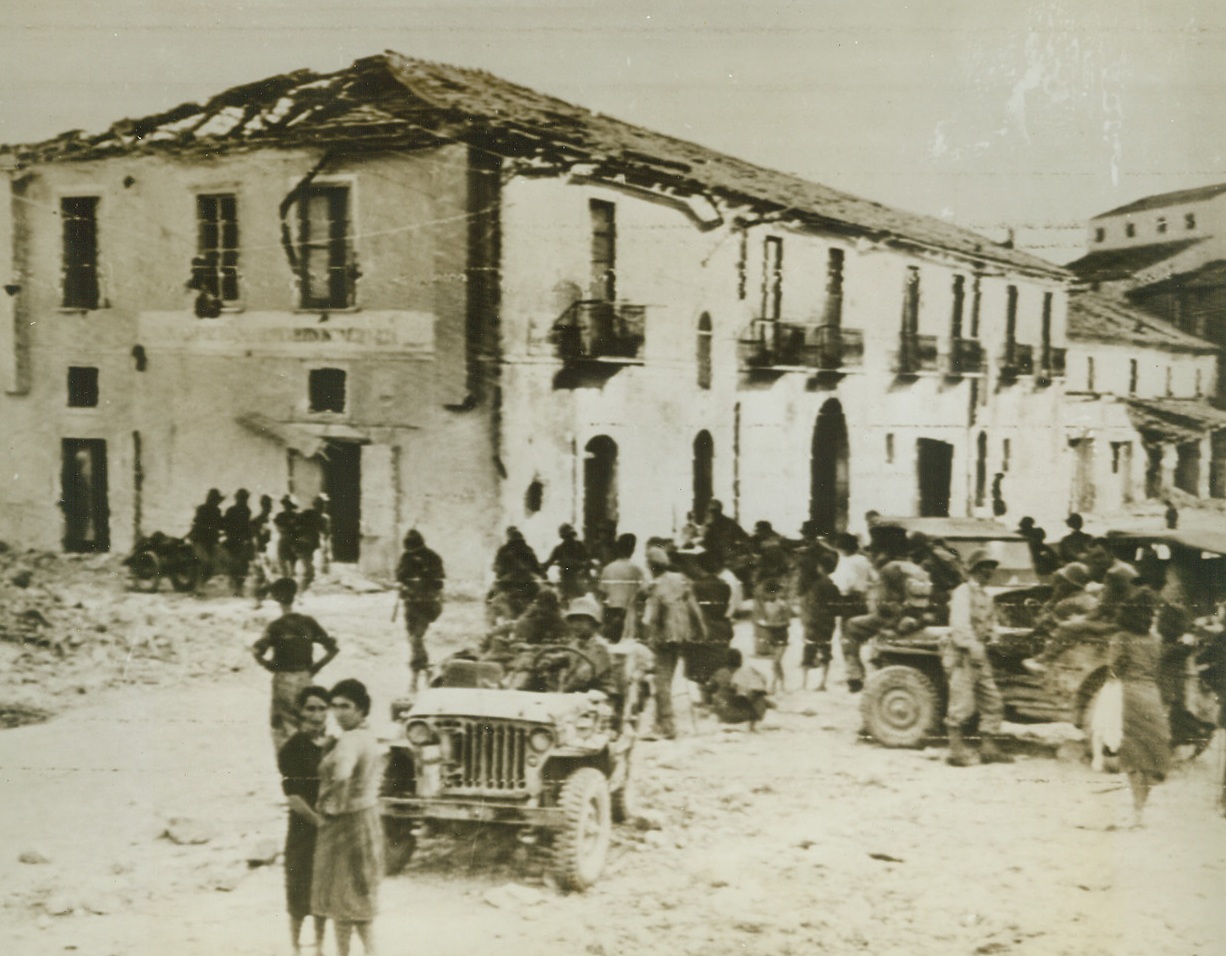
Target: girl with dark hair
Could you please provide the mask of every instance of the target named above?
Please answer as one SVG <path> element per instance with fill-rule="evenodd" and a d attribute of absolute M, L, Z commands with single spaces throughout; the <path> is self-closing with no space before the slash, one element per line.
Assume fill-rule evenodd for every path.
<path fill-rule="evenodd" d="M 1147 588 L 1135 588 L 1117 612 L 1118 631 L 1112 635 L 1109 645 L 1109 665 L 1113 675 L 1121 682 L 1123 693 L 1122 738 L 1118 756 L 1120 769 L 1128 774 L 1133 800 L 1133 827 L 1139 827 L 1151 787 L 1165 779 L 1171 760 L 1169 727 L 1158 684 L 1159 670 L 1162 651 L 1160 638 L 1150 631 L 1156 604 L 1155 596 Z"/>
<path fill-rule="evenodd" d="M 377 890 L 384 870 L 383 845 L 378 796 L 381 754 L 374 734 L 366 723 L 371 707 L 371 698 L 362 682 L 349 678 L 338 683 L 331 691 L 331 710 L 342 732 L 333 749 L 321 760 L 318 810 L 322 819 L 317 838 L 311 899 L 314 916 L 333 919 L 338 956 L 349 954 L 352 933 L 356 929 L 367 954 L 374 953 L 373 921 L 377 908 Z"/>
<path fill-rule="evenodd" d="M 290 809 L 284 854 L 287 907 L 290 918 L 293 952 L 299 953 L 301 928 L 311 909 L 311 887 L 317 829 L 323 821 L 316 809 L 319 791 L 319 765 L 331 740 L 326 733 L 326 722 L 329 706 L 329 692 L 320 686 L 306 686 L 297 696 L 300 730 L 281 747 L 278 756 L 278 764 L 282 777 L 282 787 Z M 325 918 L 315 916 L 315 943 L 317 952 L 322 949 Z"/>

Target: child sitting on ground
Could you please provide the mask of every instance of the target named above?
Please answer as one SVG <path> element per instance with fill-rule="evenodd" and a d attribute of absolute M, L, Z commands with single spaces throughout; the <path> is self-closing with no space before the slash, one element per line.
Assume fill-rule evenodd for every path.
<path fill-rule="evenodd" d="M 711 698 L 714 711 L 720 722 L 729 724 L 748 723 L 750 731 L 756 731 L 756 723 L 762 720 L 767 710 L 772 704 L 768 697 L 766 679 L 754 666 L 745 664 L 742 653 L 737 649 L 729 647 L 725 664 L 713 674 L 706 686 Z"/>

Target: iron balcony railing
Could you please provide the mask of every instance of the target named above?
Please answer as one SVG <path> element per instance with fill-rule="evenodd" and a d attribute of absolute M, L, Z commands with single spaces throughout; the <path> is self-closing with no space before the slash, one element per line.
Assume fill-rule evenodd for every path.
<path fill-rule="evenodd" d="M 1002 358 L 999 371 L 1002 378 L 1009 379 L 1034 374 L 1034 350 L 1032 345 L 1015 342 L 1007 342 Z"/>
<path fill-rule="evenodd" d="M 949 366 L 949 374 L 955 376 L 981 374 L 984 370 L 984 353 L 982 345 L 976 338 L 952 337 L 950 343 Z"/>
<path fill-rule="evenodd" d="M 625 361 L 641 361 L 645 335 L 646 306 L 595 300 L 580 300 L 573 303 L 554 324 L 552 335 L 560 357 L 566 361 L 613 359 Z"/>
<path fill-rule="evenodd" d="M 831 371 L 861 364 L 864 350 L 863 331 L 834 325 L 815 325 L 768 319 L 754 319 L 737 342 L 742 367 L 752 370 L 763 369 L 798 368 Z"/>
<path fill-rule="evenodd" d="M 938 361 L 937 336 L 902 333 L 895 368 L 896 373 L 900 375 L 913 375 L 921 372 L 937 370 Z"/>
<path fill-rule="evenodd" d="M 864 351 L 864 339 L 862 330 L 844 328 L 840 325 L 827 325 L 809 327 L 809 341 L 815 350 L 815 367 L 821 371 L 835 371 L 850 366 L 857 366 L 862 363 Z"/>
<path fill-rule="evenodd" d="M 765 369 L 785 367 L 800 367 L 810 364 L 805 325 L 772 319 L 754 319 L 737 342 L 742 366 L 751 369 Z"/>

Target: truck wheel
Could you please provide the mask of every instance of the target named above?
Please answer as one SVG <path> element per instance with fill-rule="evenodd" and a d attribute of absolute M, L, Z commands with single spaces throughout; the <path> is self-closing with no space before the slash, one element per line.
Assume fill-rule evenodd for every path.
<path fill-rule="evenodd" d="M 144 551 L 134 556 L 129 563 L 133 589 L 142 591 L 155 592 L 158 588 L 162 569 L 157 557 L 152 551 Z"/>
<path fill-rule="evenodd" d="M 606 778 L 596 768 L 584 767 L 575 771 L 563 785 L 559 798 L 559 806 L 565 816 L 565 822 L 554 837 L 552 871 L 559 886 L 563 891 L 585 890 L 596 882 L 603 868 L 611 836 L 610 798 Z"/>
<path fill-rule="evenodd" d="M 861 700 L 861 712 L 865 727 L 876 740 L 886 747 L 914 747 L 922 743 L 933 729 L 937 715 L 937 692 L 931 680 L 917 669 L 908 666 L 892 665 L 875 672 L 868 678 Z"/>
<path fill-rule="evenodd" d="M 399 874 L 409 862 L 416 848 L 416 840 L 411 831 L 411 824 L 407 821 L 393 817 L 383 817 L 383 826 L 385 841 L 385 875 L 392 876 Z"/>
<path fill-rule="evenodd" d="M 185 593 L 194 590 L 200 577 L 201 570 L 199 562 L 193 553 L 177 554 L 170 565 L 168 572 L 172 585 L 176 591 Z"/>

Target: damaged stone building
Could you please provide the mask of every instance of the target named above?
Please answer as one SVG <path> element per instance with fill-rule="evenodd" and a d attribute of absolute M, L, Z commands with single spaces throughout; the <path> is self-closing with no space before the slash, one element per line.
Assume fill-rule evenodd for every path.
<path fill-rule="evenodd" d="M 331 74 L 281 75 L 90 136 L 77 132 L 3 152 L 8 187 L 0 204 L 0 272 L 7 283 L 0 320 L 6 479 L 0 491 L 0 536 L 34 546 L 123 551 L 143 532 L 183 533 L 207 488 L 331 496 L 337 559 L 388 572 L 407 528 L 420 527 L 458 580 L 480 581 L 505 524 L 518 524 L 541 549 L 564 520 L 598 543 L 617 531 L 668 533 L 716 497 L 745 524 L 764 518 L 790 534 L 808 517 L 825 529 L 860 528 L 864 510 L 937 515 L 992 514 L 993 485 L 1012 515 L 1061 516 L 1075 465 L 1058 418 L 1065 374 L 1066 274 L 1061 268 L 938 220 L 896 210 L 587 111 L 482 73 L 386 54 Z"/>
<path fill-rule="evenodd" d="M 1069 299 L 1069 371 L 1063 415 L 1067 440 L 1075 461 L 1070 506 L 1074 511 L 1107 513 L 1127 511 L 1134 504 L 1166 498 L 1174 488 L 1192 497 L 1226 498 L 1226 414 L 1207 400 L 1217 387 L 1218 351 L 1214 344 L 1184 332 L 1111 294 L 1076 290 Z"/>

